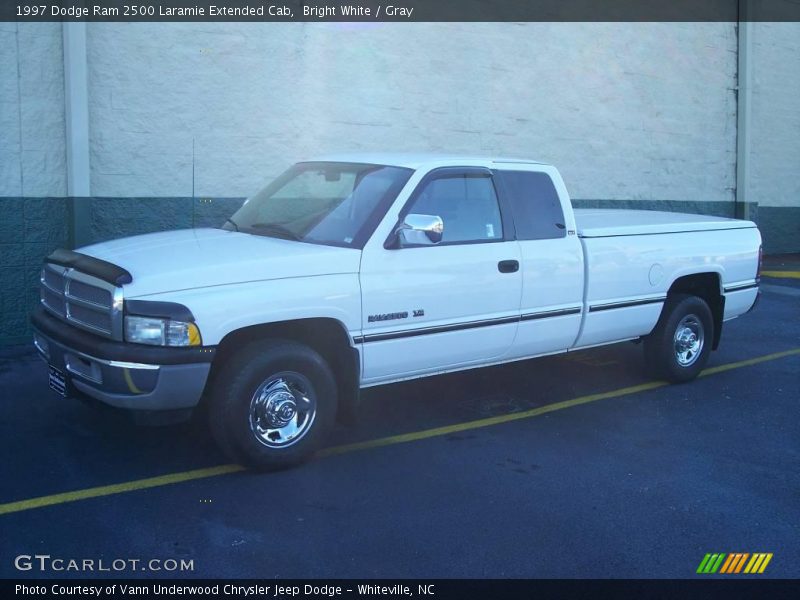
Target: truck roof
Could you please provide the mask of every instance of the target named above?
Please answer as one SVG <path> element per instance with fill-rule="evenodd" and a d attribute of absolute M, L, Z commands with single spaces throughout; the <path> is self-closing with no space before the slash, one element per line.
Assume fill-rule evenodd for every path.
<path fill-rule="evenodd" d="M 323 155 L 306 162 L 342 162 L 374 164 L 403 167 L 415 169 L 434 164 L 442 166 L 452 165 L 457 166 L 471 166 L 475 164 L 508 163 L 527 164 L 550 166 L 546 163 L 529 159 L 509 157 L 497 157 L 473 155 L 466 155 L 458 153 L 381 153 L 365 152 L 363 153 L 342 153 Z"/>

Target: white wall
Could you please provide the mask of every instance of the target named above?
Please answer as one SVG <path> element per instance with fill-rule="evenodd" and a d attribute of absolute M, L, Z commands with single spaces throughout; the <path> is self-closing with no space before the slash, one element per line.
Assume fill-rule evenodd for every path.
<path fill-rule="evenodd" d="M 92 194 L 99 196 L 187 196 L 192 194 L 192 139 L 195 143 L 195 195 L 247 196 L 291 162 L 323 152 L 359 150 L 423 150 L 527 156 L 554 163 L 561 168 L 573 195 L 579 198 L 732 201 L 735 184 L 736 126 L 736 35 L 733 23 L 615 24 L 594 23 L 286 24 L 92 24 L 88 26 Z"/>
<path fill-rule="evenodd" d="M 748 189 L 750 200 L 766 207 L 800 207 L 800 23 L 754 23 L 753 28 L 753 49 L 752 53 L 753 85 L 751 125 L 750 183 Z"/>
<path fill-rule="evenodd" d="M 0 23 L 0 132 L 0 196 L 63 196 L 66 192 L 63 66 L 61 23 L 36 23 L 30 24 Z"/>

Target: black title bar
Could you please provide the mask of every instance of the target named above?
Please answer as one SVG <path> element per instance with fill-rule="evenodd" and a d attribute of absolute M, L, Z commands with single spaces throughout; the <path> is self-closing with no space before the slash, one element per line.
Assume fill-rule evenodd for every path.
<path fill-rule="evenodd" d="M 699 599 L 767 599 L 796 598 L 797 582 L 790 580 L 774 580 L 745 577 L 719 579 L 710 575 L 707 579 L 661 580 L 507 580 L 440 580 L 202 580 L 198 579 L 170 580 L 115 580 L 111 579 L 75 580 L 4 580 L 0 585 L 3 598 L 163 598 L 174 599 L 197 598 L 246 598 L 250 600 L 400 600 L 412 598 L 418 600 L 464 600 L 474 598 L 505 600 L 546 600 L 550 598 L 567 598 L 577 600 L 602 598 Z"/>
<path fill-rule="evenodd" d="M 34 22 L 40 21 L 137 22 L 197 21 L 258 22 L 499 22 L 511 21 L 524 22 L 548 21 L 677 22 L 800 21 L 800 1 L 796 0 L 450 0 L 352 1 L 287 0 L 271 2 L 249 0 L 0 0 L 0 21 Z"/>

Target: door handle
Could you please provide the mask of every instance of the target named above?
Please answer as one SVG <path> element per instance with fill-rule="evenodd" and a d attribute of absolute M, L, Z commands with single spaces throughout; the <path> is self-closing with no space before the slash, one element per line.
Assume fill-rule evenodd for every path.
<path fill-rule="evenodd" d="M 498 270 L 502 273 L 513 273 L 519 271 L 519 262 L 516 260 L 503 260 L 498 263 Z"/>

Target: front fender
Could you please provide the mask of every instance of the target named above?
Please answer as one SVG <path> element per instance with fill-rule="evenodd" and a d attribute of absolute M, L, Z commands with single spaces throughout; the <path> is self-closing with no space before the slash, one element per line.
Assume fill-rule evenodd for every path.
<path fill-rule="evenodd" d="M 138 297 L 137 300 L 175 302 L 185 305 L 191 311 L 200 330 L 204 345 L 215 346 L 229 333 L 251 326 L 310 318 L 330 318 L 341 322 L 352 336 L 362 328 L 360 289 L 357 274 L 353 273 L 250 282 L 177 291 Z"/>

